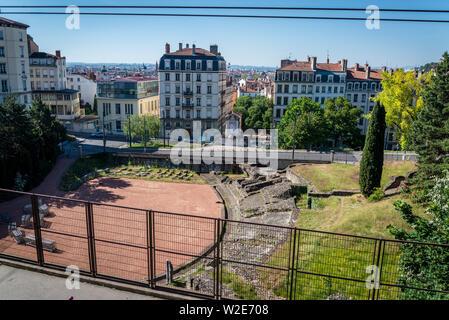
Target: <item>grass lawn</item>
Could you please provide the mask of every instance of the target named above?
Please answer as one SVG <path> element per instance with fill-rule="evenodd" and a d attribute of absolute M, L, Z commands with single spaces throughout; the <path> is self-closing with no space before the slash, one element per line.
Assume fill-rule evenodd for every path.
<path fill-rule="evenodd" d="M 300 165 L 296 166 L 294 169 L 310 181 L 321 191 L 328 192 L 336 189 L 351 190 L 359 190 L 359 166 L 356 166 L 348 164 L 333 163 L 331 164 L 322 164 Z M 385 161 L 381 181 L 381 187 L 384 187 L 388 182 L 391 176 L 396 175 L 404 175 L 415 168 L 415 163 L 411 161 Z"/>
<path fill-rule="evenodd" d="M 297 299 L 324 299 L 331 294 L 339 293 L 354 299 L 368 299 L 370 294 L 363 281 L 367 278 L 366 267 L 373 264 L 373 255 L 375 242 L 370 240 L 323 234 L 301 230 L 296 245 L 299 249 L 296 259 L 298 269 L 307 273 L 297 273 L 295 294 Z M 405 228 L 408 228 L 393 207 L 393 201 L 401 199 L 411 204 L 409 199 L 403 195 L 393 196 L 371 204 L 362 195 L 355 195 L 350 197 L 331 197 L 322 200 L 324 208 L 312 210 L 301 209 L 296 226 L 303 229 L 309 229 L 351 234 L 387 239 L 393 238 L 385 228 L 390 224 Z M 395 283 L 398 272 L 399 247 L 390 243 L 386 252 L 382 255 L 383 263 L 382 282 Z M 288 254 L 290 244 L 288 240 L 284 245 L 277 250 L 267 263 L 274 266 L 282 264 Z M 273 290 L 276 294 L 286 297 L 287 293 L 286 274 L 279 274 L 278 284 Z M 379 298 L 384 299 L 396 299 L 398 291 L 387 287 L 382 287 Z M 413 204 L 414 213 L 423 216 L 425 208 Z M 350 281 L 318 275 L 319 274 L 356 279 L 361 281 Z M 261 272 L 261 278 L 268 277 Z"/>

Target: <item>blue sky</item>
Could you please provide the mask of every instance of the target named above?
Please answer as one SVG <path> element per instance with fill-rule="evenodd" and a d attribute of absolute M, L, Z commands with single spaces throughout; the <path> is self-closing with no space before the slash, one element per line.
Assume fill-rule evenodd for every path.
<path fill-rule="evenodd" d="M 381 22 L 381 30 L 367 30 L 363 21 L 322 21 L 300 20 L 220 18 L 98 16 L 81 16 L 80 30 L 69 30 L 65 28 L 65 15 L 13 15 L 0 13 L 1 16 L 31 25 L 27 32 L 33 36 L 42 51 L 53 52 L 60 49 L 70 62 L 146 62 L 155 63 L 163 53 L 165 43 L 169 42 L 173 48 L 177 48 L 179 42 L 188 43 L 195 43 L 197 47 L 208 48 L 210 44 L 218 44 L 219 50 L 230 64 L 278 66 L 281 59 L 289 57 L 304 60 L 307 55 L 318 57 L 318 61 L 323 61 L 328 53 L 332 62 L 347 58 L 350 64 L 367 62 L 373 66 L 387 65 L 392 67 L 420 65 L 430 61 L 437 61 L 445 50 L 449 50 L 449 24 L 421 23 Z M 346 0 L 322 0 L 294 1 L 280 0 L 202 1 L 107 1 L 101 0 L 79 1 L 50 1 L 2 0 L 2 5 L 165 5 L 288 6 L 321 7 L 347 7 L 364 8 L 368 5 L 374 4 L 381 8 L 434 9 L 449 9 L 449 1 L 445 0 L 424 1 L 420 0 Z M 341 13 L 317 12 L 313 13 L 286 11 L 253 11 L 249 14 L 268 15 L 272 14 L 285 15 L 328 15 L 366 17 L 366 13 Z M 408 13 L 399 15 L 405 18 L 436 18 L 449 20 L 449 14 L 419 14 Z M 381 18 L 398 17 L 398 13 L 382 13 Z M 242 14 L 247 13 L 240 10 L 233 10 L 228 13 Z M 3 13 L 7 11 L 16 11 L 21 9 L 2 9 Z M 214 13 L 210 10 L 204 10 L 197 13 Z M 170 11 L 161 9 L 154 12 L 164 13 Z M 177 12 L 192 13 L 191 9 Z M 121 11 L 133 12 L 132 8 Z M 94 9 L 99 12 L 105 9 Z"/>

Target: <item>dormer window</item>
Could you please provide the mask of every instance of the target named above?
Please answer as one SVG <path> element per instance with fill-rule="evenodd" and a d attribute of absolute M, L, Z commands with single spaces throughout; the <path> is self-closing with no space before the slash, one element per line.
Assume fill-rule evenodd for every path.
<path fill-rule="evenodd" d="M 352 90 L 352 83 L 348 83 L 348 90 Z"/>
<path fill-rule="evenodd" d="M 165 69 L 170 69 L 170 60 L 168 59 L 166 59 L 164 60 L 165 64 Z"/>
<path fill-rule="evenodd" d="M 186 69 L 189 70 L 191 69 L 191 61 L 187 60 L 189 61 L 186 61 Z"/>
<path fill-rule="evenodd" d="M 316 78 L 316 82 L 321 82 L 321 75 L 317 75 Z"/>
<path fill-rule="evenodd" d="M 329 83 L 332 83 L 334 79 L 333 76 L 334 75 L 329 75 L 328 80 Z"/>

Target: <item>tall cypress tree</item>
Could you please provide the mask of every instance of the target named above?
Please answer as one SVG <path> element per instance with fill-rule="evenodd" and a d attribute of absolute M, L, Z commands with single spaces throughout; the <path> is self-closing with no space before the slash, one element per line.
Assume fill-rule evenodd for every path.
<path fill-rule="evenodd" d="M 429 85 L 424 89 L 423 98 L 424 104 L 423 108 L 419 114 L 417 120 L 413 123 L 411 141 L 413 149 L 419 156 L 417 165 L 418 170 L 413 180 L 416 184 L 425 189 L 429 189 L 432 186 L 433 176 L 440 176 L 445 169 L 449 169 L 449 53 L 445 52 L 442 60 L 436 67 L 435 73 L 432 77 Z"/>
<path fill-rule="evenodd" d="M 374 189 L 380 187 L 381 178 L 384 158 L 384 136 L 386 127 L 385 118 L 385 109 L 381 103 L 377 102 L 372 112 L 369 124 L 361 161 L 360 166 L 359 183 L 361 192 L 365 197 L 369 197 L 374 191 Z"/>

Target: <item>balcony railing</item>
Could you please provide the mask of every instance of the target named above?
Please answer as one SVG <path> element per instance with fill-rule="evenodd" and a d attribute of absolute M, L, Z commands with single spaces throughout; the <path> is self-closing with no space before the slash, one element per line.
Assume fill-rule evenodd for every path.
<path fill-rule="evenodd" d="M 194 106 L 194 104 L 192 103 L 183 103 L 182 106 L 184 108 L 193 108 Z"/>

